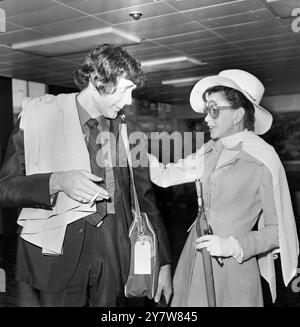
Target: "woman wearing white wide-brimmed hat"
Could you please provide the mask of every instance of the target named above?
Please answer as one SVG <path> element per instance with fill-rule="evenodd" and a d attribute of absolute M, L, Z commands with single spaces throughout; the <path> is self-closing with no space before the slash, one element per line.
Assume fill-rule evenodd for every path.
<path fill-rule="evenodd" d="M 272 115 L 259 104 L 264 93 L 264 86 L 255 76 L 242 70 L 232 69 L 222 71 L 218 75 L 205 78 L 196 83 L 190 94 L 190 104 L 195 111 L 206 115 L 205 120 L 210 130 L 211 140 L 194 154 L 174 164 L 162 165 L 153 156 L 149 154 L 151 178 L 154 183 L 164 187 L 193 181 L 199 177 L 203 185 L 205 211 L 214 234 L 197 238 L 195 223 L 193 224 L 177 265 L 173 283 L 174 291 L 172 306 L 208 306 L 201 250 L 205 247 L 212 256 L 223 257 L 224 266 L 219 266 L 216 260 L 212 261 L 217 306 L 263 306 L 263 301 L 260 274 L 266 279 L 270 286 L 273 302 L 276 298 L 276 284 L 273 255 L 274 251 L 280 252 L 282 272 L 285 285 L 295 276 L 298 262 L 299 244 L 286 176 L 281 163 L 274 149 L 257 135 L 265 134 L 270 128 L 272 123 Z"/>

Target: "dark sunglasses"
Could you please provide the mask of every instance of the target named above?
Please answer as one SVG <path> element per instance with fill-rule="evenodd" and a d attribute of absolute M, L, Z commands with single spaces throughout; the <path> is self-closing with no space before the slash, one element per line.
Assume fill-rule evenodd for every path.
<path fill-rule="evenodd" d="M 217 119 L 219 117 L 220 111 L 221 110 L 225 110 L 234 109 L 230 106 L 219 106 L 214 100 L 210 100 L 204 107 L 204 111 L 203 111 L 205 115 L 209 114 L 213 119 Z"/>

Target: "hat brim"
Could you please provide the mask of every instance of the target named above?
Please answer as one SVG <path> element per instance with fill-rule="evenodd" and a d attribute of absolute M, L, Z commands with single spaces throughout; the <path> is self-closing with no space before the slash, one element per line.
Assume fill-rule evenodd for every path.
<path fill-rule="evenodd" d="M 259 135 L 266 133 L 270 128 L 272 124 L 273 118 L 270 112 L 265 109 L 255 102 L 251 96 L 236 83 L 232 80 L 228 78 L 217 75 L 204 78 L 196 83 L 193 88 L 190 95 L 190 103 L 193 110 L 202 114 L 204 110 L 204 102 L 202 96 L 207 89 L 211 87 L 218 86 L 223 86 L 232 88 L 237 90 L 243 94 L 254 106 L 255 110 L 255 115 L 254 132 Z"/>

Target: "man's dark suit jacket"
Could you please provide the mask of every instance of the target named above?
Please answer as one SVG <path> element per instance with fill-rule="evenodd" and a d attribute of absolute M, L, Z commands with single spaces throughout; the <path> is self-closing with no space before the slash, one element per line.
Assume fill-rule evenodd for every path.
<path fill-rule="evenodd" d="M 63 255 L 57 256 L 46 256 L 41 253 L 41 249 L 19 237 L 18 246 L 16 278 L 46 292 L 59 292 L 63 290 L 71 279 L 80 257 L 83 245 L 85 220 L 83 218 L 68 225 L 63 246 Z M 53 209 L 50 202 L 49 185 L 50 173 L 25 176 L 24 140 L 22 132 L 17 125 L 10 137 L 5 160 L 0 172 L 0 204 L 3 206 L 24 208 L 24 207 L 48 209 Z M 157 207 L 154 192 L 151 184 L 148 167 L 136 167 L 134 172 L 136 187 L 141 209 L 147 213 L 157 234 L 161 266 L 171 262 L 171 253 L 164 224 Z M 129 227 L 132 220 L 131 210 L 130 179 L 128 167 L 117 167 L 114 172 L 119 184 L 122 202 L 126 215 L 126 219 Z M 111 131 L 115 134 L 117 141 L 117 163 L 125 158 L 119 158 L 118 146 L 120 117 L 111 122 Z M 134 130 L 135 124 L 128 122 L 128 135 Z"/>

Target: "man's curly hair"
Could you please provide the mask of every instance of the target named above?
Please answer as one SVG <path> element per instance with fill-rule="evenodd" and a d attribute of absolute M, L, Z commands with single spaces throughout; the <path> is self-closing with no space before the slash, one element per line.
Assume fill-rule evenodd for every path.
<path fill-rule="evenodd" d="M 120 77 L 128 79 L 138 86 L 142 86 L 144 78 L 140 63 L 134 58 L 124 49 L 122 47 L 110 44 L 103 44 L 92 50 L 90 52 L 85 59 L 82 68 L 77 70 L 75 73 L 74 79 L 76 84 L 79 88 L 81 90 L 87 87 L 90 81 L 91 81 L 100 94 L 111 94 L 115 92 L 118 81 Z"/>

